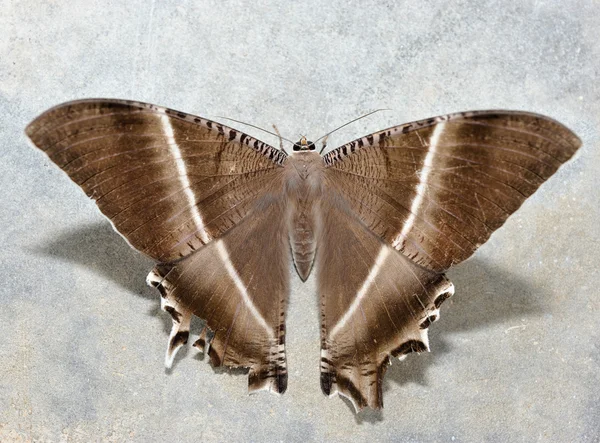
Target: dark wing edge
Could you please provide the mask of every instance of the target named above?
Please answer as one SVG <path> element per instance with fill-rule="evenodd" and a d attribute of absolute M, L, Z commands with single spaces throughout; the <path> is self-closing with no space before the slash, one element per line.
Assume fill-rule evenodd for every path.
<path fill-rule="evenodd" d="M 26 126 L 25 133 L 35 146 L 43 150 L 36 142 L 39 132 L 48 129 L 49 125 L 42 123 L 52 121 L 58 116 L 62 116 L 66 107 L 68 112 L 68 108 L 87 105 L 97 105 L 104 104 L 109 107 L 124 106 L 133 108 L 152 113 L 163 114 L 176 119 L 204 127 L 211 130 L 216 130 L 230 141 L 236 141 L 247 146 L 268 158 L 276 164 L 282 166 L 287 156 L 284 152 L 249 135 L 220 123 L 205 118 L 149 103 L 130 100 L 103 98 L 88 98 L 64 102 L 48 109 Z"/>
<path fill-rule="evenodd" d="M 511 110 L 480 110 L 452 113 L 406 123 L 388 128 L 356 139 L 331 150 L 323 156 L 323 160 L 326 166 L 329 167 L 349 156 L 361 149 L 380 145 L 385 139 L 395 135 L 404 134 L 428 127 L 431 127 L 443 122 L 489 116 L 506 115 L 521 116 L 528 116 L 542 119 L 550 123 L 554 124 L 568 135 L 565 139 L 567 145 L 575 147 L 573 153 L 582 145 L 582 141 L 576 134 L 563 124 L 554 119 L 544 115 L 525 111 Z"/>

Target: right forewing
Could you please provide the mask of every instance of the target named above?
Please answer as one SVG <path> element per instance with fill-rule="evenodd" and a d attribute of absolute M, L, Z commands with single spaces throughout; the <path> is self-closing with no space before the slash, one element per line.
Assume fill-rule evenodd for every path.
<path fill-rule="evenodd" d="M 541 115 L 516 111 L 475 111 L 436 117 L 391 128 L 362 138 L 331 151 L 324 158 L 328 183 L 342 194 L 362 221 L 387 243 L 420 265 L 436 271 L 443 271 L 467 258 L 490 237 L 525 200 L 566 161 L 576 152 L 581 142 L 569 129 L 557 122 Z"/>

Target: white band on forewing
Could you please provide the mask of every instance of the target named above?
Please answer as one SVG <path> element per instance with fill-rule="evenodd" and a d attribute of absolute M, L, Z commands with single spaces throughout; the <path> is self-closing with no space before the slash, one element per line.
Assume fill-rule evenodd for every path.
<path fill-rule="evenodd" d="M 167 139 L 167 143 L 171 153 L 175 161 L 180 181 L 183 187 L 183 189 L 190 206 L 190 210 L 198 232 L 203 243 L 205 244 L 210 241 L 210 237 L 206 231 L 203 220 L 196 203 L 196 199 L 189 180 L 186 166 L 181 154 L 180 149 L 175 139 L 173 128 L 170 122 L 170 117 L 163 113 L 160 117 L 164 133 Z"/>

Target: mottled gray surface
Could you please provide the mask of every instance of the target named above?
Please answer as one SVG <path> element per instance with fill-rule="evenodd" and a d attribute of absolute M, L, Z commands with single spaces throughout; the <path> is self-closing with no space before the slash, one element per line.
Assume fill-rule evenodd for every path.
<path fill-rule="evenodd" d="M 593 1 L 307 1 L 303 2 L 137 1 L 0 1 L 0 98 L 2 279 L 0 321 L 0 440 L 106 441 L 323 441 L 378 440 L 411 441 L 600 441 L 600 356 L 598 276 L 599 248 L 600 3 Z M 432 354 L 411 357 L 390 367 L 385 384 L 385 411 L 354 414 L 346 402 L 322 396 L 319 386 L 319 330 L 314 278 L 304 285 L 294 276 L 288 324 L 289 389 L 285 396 L 246 395 L 246 376 L 215 370 L 192 351 L 182 353 L 169 374 L 162 367 L 168 332 L 168 316 L 159 311 L 158 294 L 143 284 L 152 262 L 131 251 L 78 188 L 27 143 L 22 130 L 40 111 L 65 100 L 94 96 L 139 99 L 202 115 L 227 115 L 267 128 L 274 122 L 289 139 L 306 132 L 312 139 L 367 111 L 381 107 L 393 108 L 345 128 L 330 139 L 330 147 L 392 124 L 449 112 L 490 107 L 531 110 L 553 116 L 577 131 L 585 147 L 564 167 L 471 259 L 448 273 L 458 289 L 430 333 Z M 269 142 L 278 142 L 251 128 L 246 131 Z"/>

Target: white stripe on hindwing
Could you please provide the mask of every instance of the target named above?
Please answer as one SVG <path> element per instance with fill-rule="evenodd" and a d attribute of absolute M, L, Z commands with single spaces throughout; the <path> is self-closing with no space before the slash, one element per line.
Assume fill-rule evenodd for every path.
<path fill-rule="evenodd" d="M 222 240 L 218 240 L 216 243 L 216 247 L 220 257 L 223 262 L 230 277 L 239 291 L 246 306 L 259 324 L 264 328 L 271 338 L 273 338 L 274 334 L 272 329 L 266 322 L 250 298 L 246 288 L 235 268 L 231 260 L 226 247 Z"/>
<path fill-rule="evenodd" d="M 329 335 L 330 340 L 342 329 L 358 308 L 362 300 L 366 295 L 371 285 L 379 273 L 386 259 L 390 252 L 390 248 L 383 244 L 378 255 L 366 278 L 353 301 L 345 313 L 332 329 Z"/>

